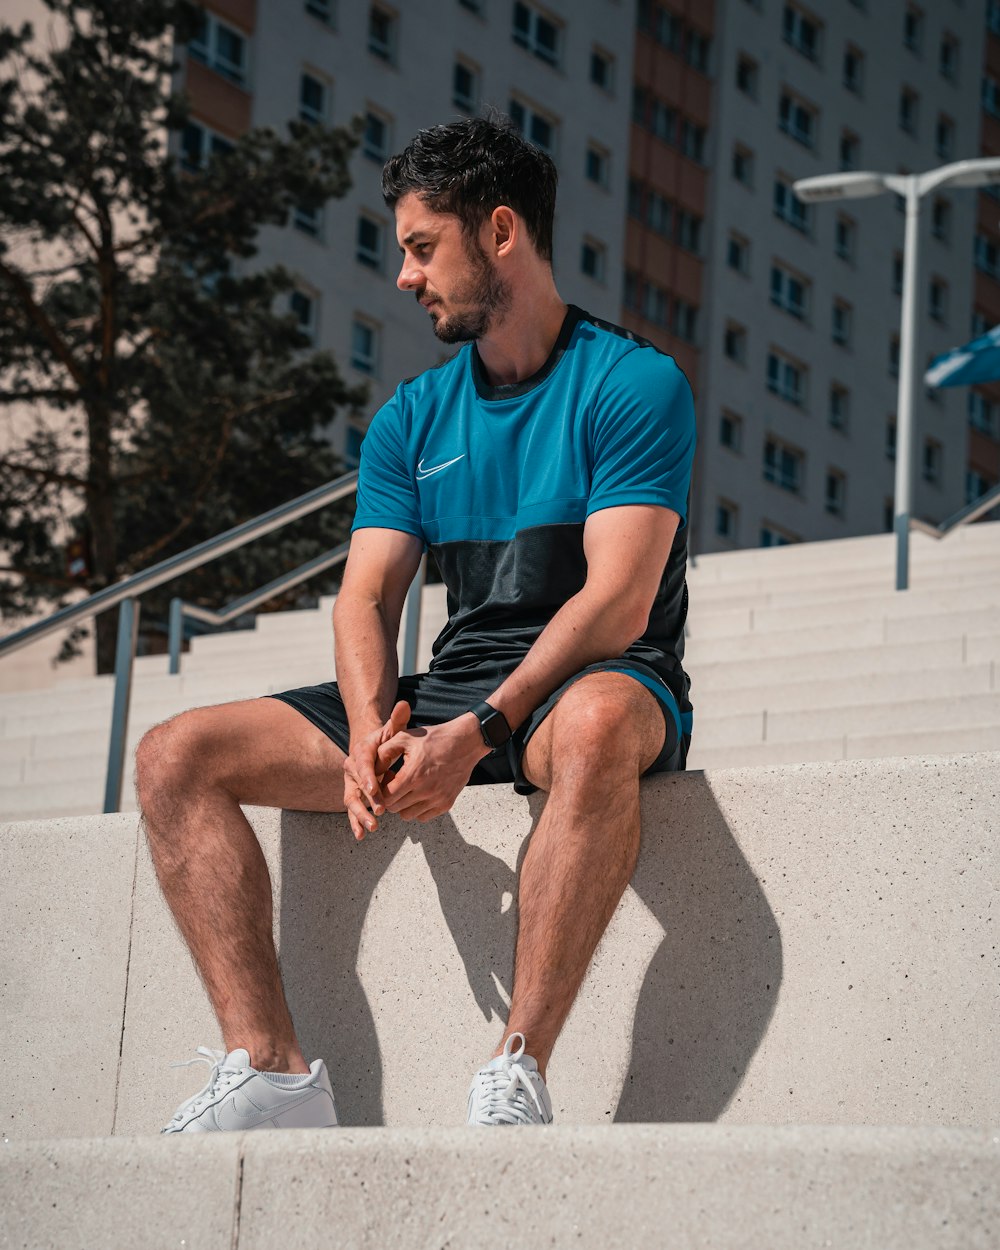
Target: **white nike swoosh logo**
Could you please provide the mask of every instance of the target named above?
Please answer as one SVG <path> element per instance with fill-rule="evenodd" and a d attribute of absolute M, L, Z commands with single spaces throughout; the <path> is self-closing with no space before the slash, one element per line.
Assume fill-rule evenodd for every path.
<path fill-rule="evenodd" d="M 418 463 L 416 476 L 418 481 L 423 480 L 428 477 L 443 470 L 462 459 L 465 458 L 465 453 L 439 465 L 424 469 L 422 458 Z"/>

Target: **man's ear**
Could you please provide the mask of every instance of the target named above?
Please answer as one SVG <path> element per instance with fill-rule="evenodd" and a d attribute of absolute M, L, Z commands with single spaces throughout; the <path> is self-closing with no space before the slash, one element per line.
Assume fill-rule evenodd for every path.
<path fill-rule="evenodd" d="M 500 205 L 493 211 L 490 222 L 492 234 L 491 240 L 492 248 L 496 257 L 501 258 L 508 256 L 519 239 L 520 229 L 520 222 L 515 211 L 505 205 Z"/>

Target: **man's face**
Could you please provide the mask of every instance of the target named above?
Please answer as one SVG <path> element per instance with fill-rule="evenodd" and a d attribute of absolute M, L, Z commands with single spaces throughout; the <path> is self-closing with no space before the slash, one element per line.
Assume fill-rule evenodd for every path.
<path fill-rule="evenodd" d="M 397 240 L 404 257 L 396 284 L 400 290 L 411 291 L 430 316 L 436 336 L 443 342 L 454 343 L 481 339 L 510 305 L 510 292 L 480 242 L 464 234 L 458 217 L 434 213 L 412 192 L 401 199 L 395 207 Z"/>

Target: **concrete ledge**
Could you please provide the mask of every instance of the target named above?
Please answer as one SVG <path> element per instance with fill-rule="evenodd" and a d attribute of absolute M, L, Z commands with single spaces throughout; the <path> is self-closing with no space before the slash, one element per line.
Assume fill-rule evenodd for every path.
<path fill-rule="evenodd" d="M 96 1245 L 233 1250 L 303 1250 L 334 1245 L 390 1250 L 431 1247 L 577 1246 L 765 1247 L 770 1250 L 839 1246 L 870 1250 L 993 1250 L 1000 1235 L 1000 1134 L 990 1130 L 637 1126 L 494 1133 L 471 1130 L 342 1130 L 258 1133 L 165 1141 L 119 1140 L 9 1144 L 0 1148 L 0 1201 L 5 1212 L 0 1245 L 11 1250 L 89 1250 Z"/>
<path fill-rule="evenodd" d="M 644 843 L 637 872 L 606 934 L 552 1061 L 550 1084 L 560 1124 L 691 1121 L 988 1125 L 1000 1123 L 1000 952 L 995 931 L 1000 858 L 1000 755 L 985 755 L 826 764 L 653 778 L 643 788 Z M 278 943 L 292 1011 L 307 1055 L 326 1057 L 345 1125 L 443 1126 L 462 1120 L 466 1080 L 495 1044 L 511 985 L 516 867 L 543 800 L 516 796 L 505 786 L 463 792 L 451 815 L 417 828 L 388 820 L 379 835 L 355 845 L 343 817 L 250 810 L 275 882 Z M 0 832 L 0 906 L 13 921 L 0 998 L 0 1047 L 46 1071 L 46 1082 L 25 1082 L 20 1062 L 0 1069 L 0 1103 L 9 1136 L 24 1137 L 154 1134 L 201 1075 L 167 1066 L 218 1035 L 207 1000 L 161 898 L 134 817 L 118 816 L 11 826 Z"/>

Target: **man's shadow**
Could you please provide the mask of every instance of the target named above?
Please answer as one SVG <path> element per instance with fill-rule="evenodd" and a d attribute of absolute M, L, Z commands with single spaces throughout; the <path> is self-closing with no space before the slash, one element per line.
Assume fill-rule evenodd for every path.
<path fill-rule="evenodd" d="M 693 773 L 644 785 L 642 849 L 631 885 L 664 932 L 646 971 L 634 1012 L 631 1051 L 614 1120 L 648 1122 L 717 1120 L 733 1099 L 773 1013 L 782 974 L 781 934 L 761 885 L 736 842 L 703 774 Z M 304 1051 L 329 1058 L 342 1123 L 360 1125 L 383 1124 L 381 1055 L 373 1016 L 357 972 L 365 919 L 379 883 L 407 838 L 421 845 L 473 995 L 484 1015 L 506 1019 L 512 975 L 516 914 L 516 876 L 502 859 L 467 841 L 449 816 L 425 826 L 387 822 L 361 845 L 355 844 L 342 817 L 308 817 L 283 814 L 281 960 L 289 1001 Z M 534 829 L 546 798 L 538 793 L 528 801 Z M 412 940 L 400 917 L 399 941 Z M 518 871 L 528 842 L 519 849 Z"/>
<path fill-rule="evenodd" d="M 384 1122 L 381 1055 L 374 1018 L 357 970 L 365 920 L 381 880 L 406 841 L 420 845 L 437 890 L 440 907 L 462 961 L 472 993 L 485 1018 L 506 1021 L 510 993 L 515 924 L 516 876 L 506 862 L 464 839 L 448 815 L 426 825 L 383 820 L 377 833 L 356 844 L 344 818 L 282 813 L 280 959 L 289 1004 L 301 1044 L 308 1057 L 326 1056 L 336 1092 L 339 1119 L 347 1125 L 378 1125 Z M 399 941 L 419 941 L 400 917 Z"/>

